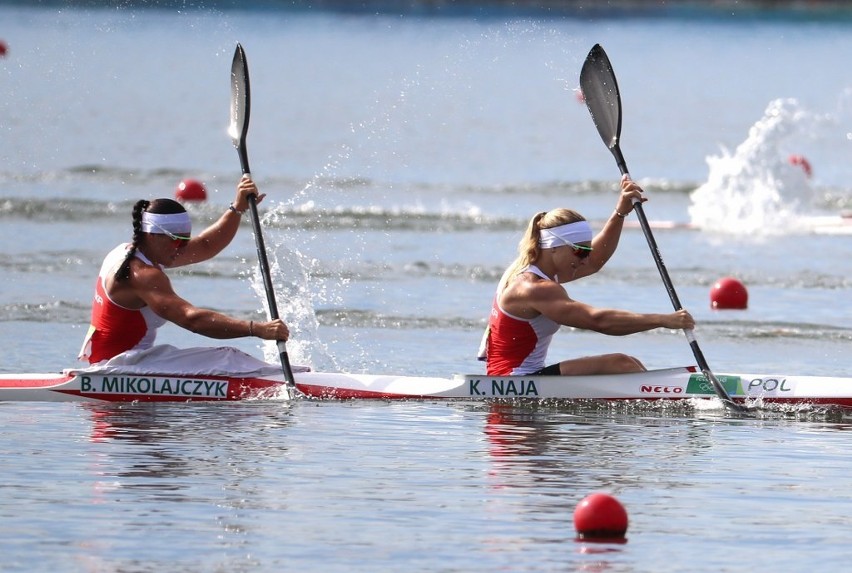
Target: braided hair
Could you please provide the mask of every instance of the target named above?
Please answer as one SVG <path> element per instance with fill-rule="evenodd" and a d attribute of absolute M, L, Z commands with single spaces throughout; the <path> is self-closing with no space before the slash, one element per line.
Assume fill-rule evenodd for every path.
<path fill-rule="evenodd" d="M 144 200 L 140 200 L 135 203 L 132 211 L 133 227 L 133 236 L 130 247 L 124 260 L 117 270 L 114 276 L 115 280 L 119 282 L 129 279 L 130 275 L 130 263 L 134 257 L 139 246 L 142 241 L 145 234 L 142 230 L 142 216 L 143 212 L 147 212 L 161 214 L 171 214 L 185 212 L 185 208 L 181 204 L 174 200 L 166 198 L 162 198 L 152 201 Z"/>

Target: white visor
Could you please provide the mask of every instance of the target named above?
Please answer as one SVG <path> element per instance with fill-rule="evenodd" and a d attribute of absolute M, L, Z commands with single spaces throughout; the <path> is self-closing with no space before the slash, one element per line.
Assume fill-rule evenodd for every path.
<path fill-rule="evenodd" d="M 142 212 L 142 231 L 146 233 L 159 234 L 189 235 L 191 232 L 191 221 L 188 212 L 165 214 Z"/>
<path fill-rule="evenodd" d="M 542 248 L 552 248 L 566 245 L 575 246 L 579 243 L 591 242 L 593 237 L 592 229 L 586 220 L 579 221 L 555 227 L 540 230 L 539 246 Z"/>

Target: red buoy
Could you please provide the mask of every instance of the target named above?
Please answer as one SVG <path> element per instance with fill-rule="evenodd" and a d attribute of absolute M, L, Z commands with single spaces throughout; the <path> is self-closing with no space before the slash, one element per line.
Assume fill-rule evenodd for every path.
<path fill-rule="evenodd" d="M 178 201 L 204 201 L 207 197 L 206 189 L 202 183 L 193 179 L 183 179 L 178 185 L 175 192 L 175 196 Z"/>
<path fill-rule="evenodd" d="M 725 277 L 716 281 L 712 288 L 710 293 L 711 307 L 714 309 L 746 309 L 748 304 L 748 293 L 746 287 L 738 280 L 732 277 Z"/>
<path fill-rule="evenodd" d="M 798 166 L 802 169 L 807 177 L 810 178 L 812 174 L 812 168 L 808 160 L 804 156 L 796 154 L 792 154 L 788 159 L 788 160 L 791 165 Z"/>
<path fill-rule="evenodd" d="M 604 493 L 594 493 L 581 500 L 574 512 L 574 520 L 575 528 L 580 539 L 587 540 L 617 541 L 624 539 L 628 526 L 628 518 L 626 510 L 616 498 Z"/>
<path fill-rule="evenodd" d="M 8 47 L 6 43 L 2 40 L 0 40 L 0 57 L 4 57 L 6 56 L 8 51 Z"/>

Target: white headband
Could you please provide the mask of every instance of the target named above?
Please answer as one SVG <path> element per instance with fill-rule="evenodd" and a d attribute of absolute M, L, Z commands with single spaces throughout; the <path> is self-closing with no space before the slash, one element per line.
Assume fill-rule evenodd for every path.
<path fill-rule="evenodd" d="M 584 220 L 550 228 L 540 230 L 539 246 L 542 248 L 551 248 L 566 245 L 574 246 L 580 243 L 592 241 L 593 234 L 589 223 Z"/>
<path fill-rule="evenodd" d="M 142 231 L 146 233 L 159 234 L 189 235 L 191 231 L 191 221 L 188 212 L 168 214 L 162 214 L 156 213 L 142 212 Z"/>

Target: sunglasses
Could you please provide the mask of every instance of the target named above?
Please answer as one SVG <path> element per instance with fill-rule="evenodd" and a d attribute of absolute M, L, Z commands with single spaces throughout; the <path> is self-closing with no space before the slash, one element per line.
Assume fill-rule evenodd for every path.
<path fill-rule="evenodd" d="M 179 249 L 185 247 L 188 243 L 191 238 L 190 236 L 175 235 L 171 233 L 167 233 L 168 237 L 172 240 L 172 244 L 174 248 Z"/>
<path fill-rule="evenodd" d="M 572 247 L 574 256 L 582 260 L 588 258 L 591 254 L 594 248 L 590 246 L 586 246 L 569 244 L 568 246 Z"/>
<path fill-rule="evenodd" d="M 174 248 L 179 248 L 185 245 L 192 237 L 188 235 L 179 235 L 172 233 L 165 229 L 161 226 L 153 222 L 153 226 L 155 227 L 165 235 L 172 240 Z"/>
<path fill-rule="evenodd" d="M 571 247 L 574 255 L 579 259 L 585 259 L 589 257 L 593 251 L 593 247 L 590 246 L 578 245 L 571 243 L 566 240 L 559 237 L 566 246 Z"/>

